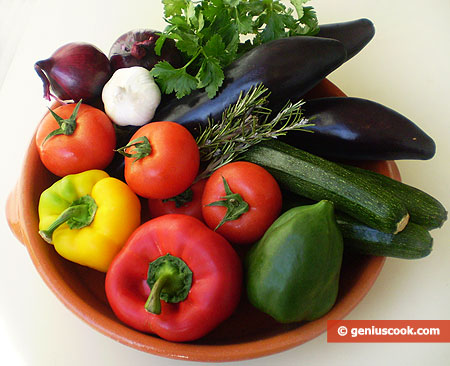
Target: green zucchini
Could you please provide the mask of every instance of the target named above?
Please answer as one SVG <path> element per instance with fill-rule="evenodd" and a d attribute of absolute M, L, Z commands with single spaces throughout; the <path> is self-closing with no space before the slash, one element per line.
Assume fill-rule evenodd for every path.
<path fill-rule="evenodd" d="M 396 234 L 385 233 L 362 224 L 344 214 L 340 214 L 336 218 L 339 228 L 344 238 L 344 243 L 346 248 L 350 248 L 362 254 L 367 254 L 371 255 L 393 257 L 405 259 L 417 259 L 422 258 L 430 254 L 432 249 L 433 240 L 429 232 L 423 227 L 412 222 L 408 222 L 407 226 L 400 232 Z"/>
<path fill-rule="evenodd" d="M 436 229 L 442 226 L 447 219 L 447 212 L 444 206 L 436 199 L 427 193 L 416 188 L 400 182 L 378 173 L 360 168 L 351 166 L 342 165 L 347 169 L 362 176 L 370 180 L 375 184 L 382 186 L 388 192 L 402 201 L 406 208 L 410 216 L 410 221 L 422 226 L 428 230 Z"/>
<path fill-rule="evenodd" d="M 359 253 L 368 255 L 392 257 L 404 259 L 417 259 L 425 257 L 430 254 L 432 250 L 433 240 L 429 232 L 423 227 L 412 222 L 408 222 L 404 230 L 397 234 L 385 233 L 367 226 L 347 215 L 339 211 L 335 211 L 335 217 L 339 228 L 344 239 L 344 244 L 345 248 Z M 283 212 L 294 207 L 313 204 L 317 202 L 293 194 L 290 192 L 283 192 Z"/>
<path fill-rule="evenodd" d="M 405 207 L 400 200 L 392 195 L 377 184 L 332 162 L 306 152 L 275 139 L 262 142 L 252 147 L 243 155 L 242 160 L 249 161 L 264 167 L 272 174 L 282 187 L 292 192 L 317 201 L 324 200 L 332 201 L 337 209 L 359 220 L 369 226 L 388 233 L 397 233 L 404 229 L 409 219 L 409 215 Z"/>

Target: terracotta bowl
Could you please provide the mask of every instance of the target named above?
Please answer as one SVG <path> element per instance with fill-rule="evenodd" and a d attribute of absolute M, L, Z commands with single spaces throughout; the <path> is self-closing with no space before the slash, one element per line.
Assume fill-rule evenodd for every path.
<path fill-rule="evenodd" d="M 318 336 L 326 330 L 327 320 L 344 318 L 363 298 L 373 285 L 383 266 L 385 258 L 359 255 L 345 252 L 338 299 L 331 311 L 319 320 L 285 325 L 277 323 L 269 317 L 253 308 L 246 300 L 244 295 L 236 313 L 208 335 L 198 341 L 187 343 L 172 343 L 152 335 L 142 333 L 130 328 L 122 323 L 116 318 L 108 304 L 104 290 L 104 274 L 67 261 L 57 254 L 53 247 L 44 242 L 38 234 L 38 201 L 41 193 L 57 179 L 45 169 L 40 160 L 33 141 L 28 148 L 21 176 L 7 203 L 7 216 L 10 227 L 14 234 L 26 247 L 33 262 L 44 281 L 66 307 L 95 329 L 121 343 L 142 351 L 170 358 L 208 362 L 220 362 L 241 360 L 255 358 L 272 354 L 298 346 Z M 345 95 L 335 86 L 326 79 L 309 93 L 308 97 L 333 96 Z M 399 172 L 394 162 L 371 162 L 367 167 L 400 180 Z"/>

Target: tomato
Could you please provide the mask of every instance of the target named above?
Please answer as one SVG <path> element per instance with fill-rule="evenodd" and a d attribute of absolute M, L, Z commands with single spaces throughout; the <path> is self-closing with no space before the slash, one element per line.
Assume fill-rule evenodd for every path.
<path fill-rule="evenodd" d="M 64 123 L 73 122 L 73 134 L 58 134 L 47 138 L 53 131 L 58 130 L 60 126 L 54 116 L 49 112 L 42 120 L 37 131 L 35 141 L 42 162 L 49 171 L 60 177 L 93 169 L 105 169 L 113 158 L 116 145 L 116 137 L 114 128 L 112 123 L 105 113 L 98 109 L 80 102 L 78 112 L 75 104 L 68 104 L 57 107 L 53 112 L 63 119 Z"/>
<path fill-rule="evenodd" d="M 206 183 L 206 179 L 202 179 L 191 186 L 188 190 L 177 196 L 166 200 L 160 199 L 149 199 L 148 204 L 150 217 L 153 218 L 167 214 L 183 214 L 195 217 L 202 221 L 203 221 L 202 210 L 202 196 L 204 187 Z"/>
<path fill-rule="evenodd" d="M 206 183 L 202 199 L 202 212 L 205 221 L 210 228 L 216 228 L 216 231 L 230 241 L 236 244 L 250 244 L 260 239 L 268 228 L 278 216 L 281 210 L 282 200 L 281 192 L 278 184 L 271 174 L 263 168 L 253 163 L 247 162 L 233 162 L 222 167 L 213 173 Z M 242 214 L 237 218 L 232 218 L 222 224 L 224 217 L 229 214 L 233 209 Z M 224 206 L 224 196 L 228 196 L 228 203 L 233 206 L 231 210 Z M 226 184 L 230 191 L 226 192 Z"/>
<path fill-rule="evenodd" d="M 126 147 L 120 149 L 126 155 L 124 175 L 127 183 L 133 191 L 144 198 L 159 199 L 164 199 L 176 196 L 183 192 L 191 186 L 198 172 L 200 160 L 199 150 L 195 139 L 187 129 L 178 123 L 166 121 L 152 122 L 138 129 Z"/>

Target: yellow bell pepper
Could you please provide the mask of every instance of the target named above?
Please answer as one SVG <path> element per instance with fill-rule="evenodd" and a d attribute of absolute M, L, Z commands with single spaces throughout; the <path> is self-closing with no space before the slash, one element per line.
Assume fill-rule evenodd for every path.
<path fill-rule="evenodd" d="M 99 170 L 90 170 L 77 174 L 68 175 L 56 182 L 42 193 L 39 202 L 39 233 L 48 242 L 54 245 L 56 251 L 65 258 L 76 263 L 104 272 L 108 270 L 110 263 L 123 246 L 131 234 L 140 224 L 141 205 L 138 197 L 124 182 L 109 176 L 106 172 Z"/>

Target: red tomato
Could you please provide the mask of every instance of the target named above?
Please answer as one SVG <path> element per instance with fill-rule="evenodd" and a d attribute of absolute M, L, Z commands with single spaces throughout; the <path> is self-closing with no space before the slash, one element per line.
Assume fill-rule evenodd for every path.
<path fill-rule="evenodd" d="M 149 199 L 148 204 L 150 217 L 153 218 L 167 214 L 183 214 L 195 217 L 203 221 L 202 210 L 202 196 L 204 187 L 206 183 L 206 179 L 202 179 L 194 184 L 189 188 L 191 191 L 191 195 L 186 197 L 181 197 L 177 196 L 173 199 L 166 200 L 158 199 Z M 186 199 L 186 202 L 181 200 Z"/>
<path fill-rule="evenodd" d="M 175 122 L 164 121 L 160 122 L 153 122 L 143 126 L 134 134 L 130 141 L 130 145 L 134 142 L 141 142 L 147 140 L 151 150 L 136 161 L 137 156 L 133 154 L 139 150 L 137 146 L 125 148 L 125 153 L 133 155 L 125 158 L 125 180 L 132 190 L 139 195 L 146 198 L 159 199 L 171 198 L 183 192 L 191 186 L 198 172 L 200 159 L 198 147 L 194 138 L 186 128 Z"/>
<path fill-rule="evenodd" d="M 78 112 L 75 118 L 75 128 L 72 134 L 69 135 L 61 134 L 53 136 L 44 141 L 51 132 L 60 128 L 60 126 L 53 115 L 49 113 L 44 117 L 39 126 L 36 135 L 35 141 L 42 162 L 49 171 L 56 175 L 61 177 L 70 174 L 80 173 L 86 170 L 95 169 L 102 169 L 106 168 L 113 158 L 116 145 L 116 137 L 114 128 L 112 123 L 105 113 L 98 109 L 85 104 L 80 104 Z M 53 112 L 63 119 L 69 119 L 73 113 L 76 106 L 75 104 L 68 104 L 57 107 Z"/>
<path fill-rule="evenodd" d="M 216 228 L 221 222 L 227 212 L 227 208 L 222 206 L 207 206 L 214 202 L 221 201 L 226 194 L 223 178 L 227 182 L 232 194 L 239 194 L 248 205 L 248 211 L 242 214 L 239 218 L 226 222 L 218 228 L 217 232 L 233 243 L 240 244 L 250 244 L 260 239 L 268 228 L 278 216 L 281 210 L 282 200 L 281 192 L 278 184 L 271 174 L 263 168 L 255 164 L 247 162 L 234 162 L 224 166 L 213 173 L 206 183 L 202 199 L 203 208 L 202 212 L 205 221 L 210 228 Z"/>

